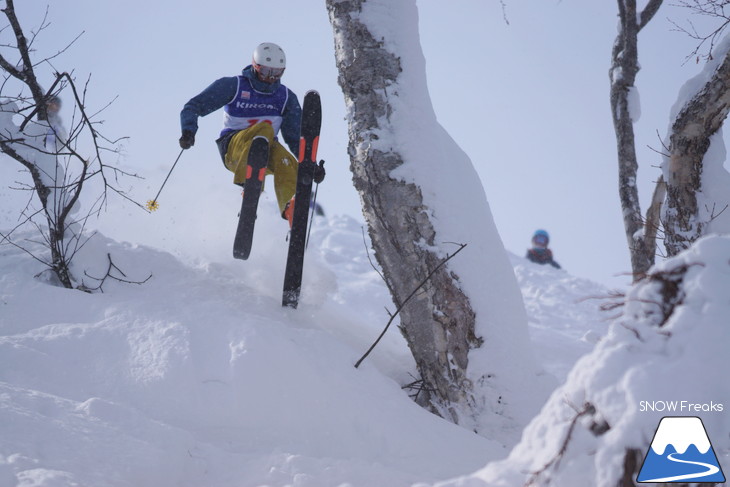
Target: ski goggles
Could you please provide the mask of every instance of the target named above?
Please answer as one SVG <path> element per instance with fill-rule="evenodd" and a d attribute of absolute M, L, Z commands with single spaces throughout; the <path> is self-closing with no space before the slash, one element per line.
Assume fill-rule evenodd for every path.
<path fill-rule="evenodd" d="M 544 246 L 548 245 L 548 237 L 547 237 L 543 235 L 537 235 L 533 237 L 533 243 L 537 245 Z"/>
<path fill-rule="evenodd" d="M 277 68 L 265 66 L 254 64 L 253 66 L 260 79 L 267 82 L 271 83 L 276 81 L 280 79 L 284 72 L 285 68 Z"/>

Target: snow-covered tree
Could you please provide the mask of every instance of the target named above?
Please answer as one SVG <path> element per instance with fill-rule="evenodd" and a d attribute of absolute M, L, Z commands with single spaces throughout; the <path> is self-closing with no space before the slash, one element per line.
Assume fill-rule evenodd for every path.
<path fill-rule="evenodd" d="M 665 416 L 697 416 L 701 418 L 721 464 L 730 446 L 730 422 L 724 409 L 730 396 L 730 383 L 725 378 L 726 361 L 724 350 L 730 338 L 730 329 L 727 325 L 727 291 L 730 287 L 730 236 L 704 236 L 688 250 L 653 267 L 647 276 L 635 284 L 626 296 L 623 312 L 593 351 L 579 360 L 562 386 L 555 391 L 540 413 L 526 429 L 520 443 L 505 460 L 488 465 L 468 482 L 444 483 L 444 487 L 462 485 L 490 487 L 555 487 L 560 486 L 633 487 L 660 420 Z M 665 485 L 684 487 L 690 485 L 716 485 L 679 482 Z M 702 467 L 682 473 L 698 473 L 713 472 Z M 675 445 L 683 453 L 682 444 Z"/>
<path fill-rule="evenodd" d="M 728 23 L 727 16 L 723 14 L 724 1 L 692 2 L 681 2 L 680 5 L 702 15 L 721 18 L 722 26 L 705 37 L 686 30 L 702 44 L 706 42 L 716 48 L 702 74 L 685 85 L 673 110 L 672 119 L 665 144 L 668 154 L 664 157 L 663 174 L 659 177 L 646 216 L 642 217 L 637 185 L 638 162 L 636 154 L 633 124 L 638 108 L 638 98 L 635 80 L 639 69 L 638 34 L 654 16 L 662 4 L 662 0 L 649 0 L 643 9 L 638 9 L 636 0 L 618 0 L 619 28 L 612 55 L 610 99 L 617 143 L 619 173 L 619 193 L 634 279 L 638 280 L 646 274 L 655 260 L 657 233 L 661 224 L 665 234 L 664 244 L 668 255 L 673 256 L 686 249 L 701 236 L 714 231 L 730 231 L 730 225 L 716 221 L 730 203 L 722 190 L 709 189 L 721 187 L 730 192 L 730 183 L 722 167 L 724 149 L 720 130 L 730 109 L 730 62 L 727 41 L 716 43 Z M 713 168 L 706 170 L 705 166 L 708 156 L 713 159 Z M 709 153 L 711 140 L 715 142 L 716 150 Z"/>
<path fill-rule="evenodd" d="M 535 367 L 528 346 L 525 314 L 519 289 L 495 226 L 481 183 L 469 159 L 437 122 L 426 85 L 425 66 L 418 35 L 418 16 L 415 0 L 392 2 L 388 0 L 327 0 L 327 6 L 335 38 L 336 62 L 348 112 L 350 161 L 354 184 L 360 196 L 375 254 L 395 305 L 400 309 L 400 328 L 415 358 L 422 381 L 419 402 L 449 420 L 486 434 L 511 428 L 529 416 L 527 394 L 536 390 Z M 462 244 L 468 245 L 459 255 L 440 266 Z"/>
<path fill-rule="evenodd" d="M 668 134 L 668 152 L 663 164 L 664 176 L 667 186 L 667 195 L 662 221 L 666 236 L 664 244 L 668 255 L 675 255 L 688 248 L 700 237 L 709 233 L 730 233 L 730 216 L 727 209 L 730 204 L 730 175 L 723 167 L 726 156 L 721 129 L 730 110 L 730 36 L 726 36 L 718 45 L 711 59 L 699 75 L 686 83 L 680 93 L 674 108 L 673 121 Z"/>

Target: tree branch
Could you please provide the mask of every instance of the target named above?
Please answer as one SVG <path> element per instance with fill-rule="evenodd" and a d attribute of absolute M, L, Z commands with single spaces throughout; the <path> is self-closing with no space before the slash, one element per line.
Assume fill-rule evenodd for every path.
<path fill-rule="evenodd" d="M 420 283 L 398 307 L 395 312 L 391 316 L 384 329 L 376 340 L 362 357 L 354 364 L 357 369 L 364 360 L 372 351 L 383 337 L 398 314 L 408 302 L 429 280 L 439 269 L 466 247 L 467 244 L 460 244 L 460 247 L 453 254 L 449 255 L 438 264 Z"/>
<path fill-rule="evenodd" d="M 563 441 L 559 450 L 556 454 L 550 461 L 546 463 L 544 467 L 537 471 L 533 472 L 531 477 L 524 485 L 524 487 L 528 487 L 534 485 L 535 481 L 545 472 L 552 468 L 557 468 L 568 447 L 569 442 L 572 438 L 573 432 L 578 422 L 583 416 L 596 414 L 596 409 L 591 403 L 586 402 L 581 410 L 576 412 L 576 414 L 571 421 Z"/>
<path fill-rule="evenodd" d="M 99 282 L 98 286 L 91 288 L 82 283 L 78 289 L 88 292 L 96 291 L 97 290 L 103 293 L 103 286 L 107 279 L 111 279 L 122 283 L 142 285 L 152 278 L 152 273 L 142 281 L 134 281 L 127 279 L 126 275 L 113 261 L 110 254 L 107 252 L 108 266 L 105 275 L 100 278 L 93 277 L 86 272 L 84 274 L 88 277 Z M 112 274 L 114 270 L 123 276 L 122 277 L 118 277 Z"/>
<path fill-rule="evenodd" d="M 23 65 L 21 70 L 16 69 L 8 72 L 25 83 L 31 91 L 36 104 L 40 106 L 39 111 L 39 120 L 47 120 L 47 115 L 43 93 L 38 82 L 33 69 L 33 64 L 30 58 L 30 53 L 26 39 L 15 12 L 14 0 L 6 0 L 6 8 L 2 10 L 5 14 L 13 30 Z"/>
<path fill-rule="evenodd" d="M 638 29 L 640 30 L 647 25 L 650 20 L 652 19 L 659 9 L 663 2 L 663 0 L 650 0 L 643 10 L 640 15 L 640 19 Z"/>

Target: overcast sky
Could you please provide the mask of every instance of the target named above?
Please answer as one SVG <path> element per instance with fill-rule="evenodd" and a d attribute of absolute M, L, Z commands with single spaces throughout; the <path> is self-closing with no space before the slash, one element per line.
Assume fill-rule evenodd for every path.
<path fill-rule="evenodd" d="M 610 55 L 617 25 L 615 1 L 585 2 L 581 0 L 505 2 L 505 8 L 496 0 L 459 0 L 447 3 L 435 0 L 418 0 L 421 41 L 426 59 L 430 96 L 440 122 L 471 158 L 481 178 L 496 223 L 506 249 L 523 256 L 535 228 L 549 230 L 556 260 L 571 273 L 613 286 L 628 284 L 630 267 L 618 197 L 615 141 L 608 102 Z M 219 77 L 238 74 L 250 61 L 252 49 L 262 41 L 278 42 L 288 54 L 288 68 L 282 81 L 301 97 L 310 88 L 322 92 L 324 120 L 319 156 L 327 161 L 328 178 L 319 190 L 319 200 L 331 214 L 344 213 L 362 220 L 358 198 L 350 180 L 344 99 L 337 83 L 332 34 L 323 1 L 282 0 L 266 4 L 228 0 L 180 4 L 172 0 L 109 2 L 77 0 L 70 2 L 49 2 L 49 26 L 35 43 L 39 54 L 50 55 L 83 31 L 82 38 L 52 62 L 56 70 L 73 70 L 80 81 L 91 75 L 87 105 L 98 108 L 118 96 L 104 114 L 103 133 L 109 137 L 129 136 L 121 164 L 147 178 L 133 187 L 132 195 L 142 203 L 154 195 L 178 153 L 179 112 L 185 102 Z M 669 123 L 669 111 L 682 84 L 701 69 L 693 62 L 683 63 L 694 44 L 684 35 L 673 31 L 668 16 L 679 20 L 687 13 L 665 5 L 639 38 L 641 70 L 637 80 L 643 112 L 636 128 L 640 165 L 639 182 L 644 211 L 661 158 L 648 146 L 659 149 Z M 172 179 L 166 198 L 184 191 L 188 197 L 205 198 L 207 194 L 196 183 L 203 174 L 220 182 L 220 191 L 234 191 L 213 143 L 222 124 L 220 111 L 201 120 L 196 146 L 185 154 Z M 26 28 L 39 25 L 45 11 L 45 2 L 16 2 L 20 20 Z M 129 208 L 127 222 L 152 216 Z"/>

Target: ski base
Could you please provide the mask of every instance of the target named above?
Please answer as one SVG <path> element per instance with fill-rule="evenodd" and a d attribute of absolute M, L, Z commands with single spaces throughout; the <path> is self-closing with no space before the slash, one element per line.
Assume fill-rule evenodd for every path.
<path fill-rule="evenodd" d="M 248 259 L 251 251 L 258 204 L 268 163 L 269 147 L 268 139 L 262 136 L 257 136 L 252 141 L 247 160 L 247 171 L 241 208 L 233 248 L 233 256 L 237 259 Z"/>

